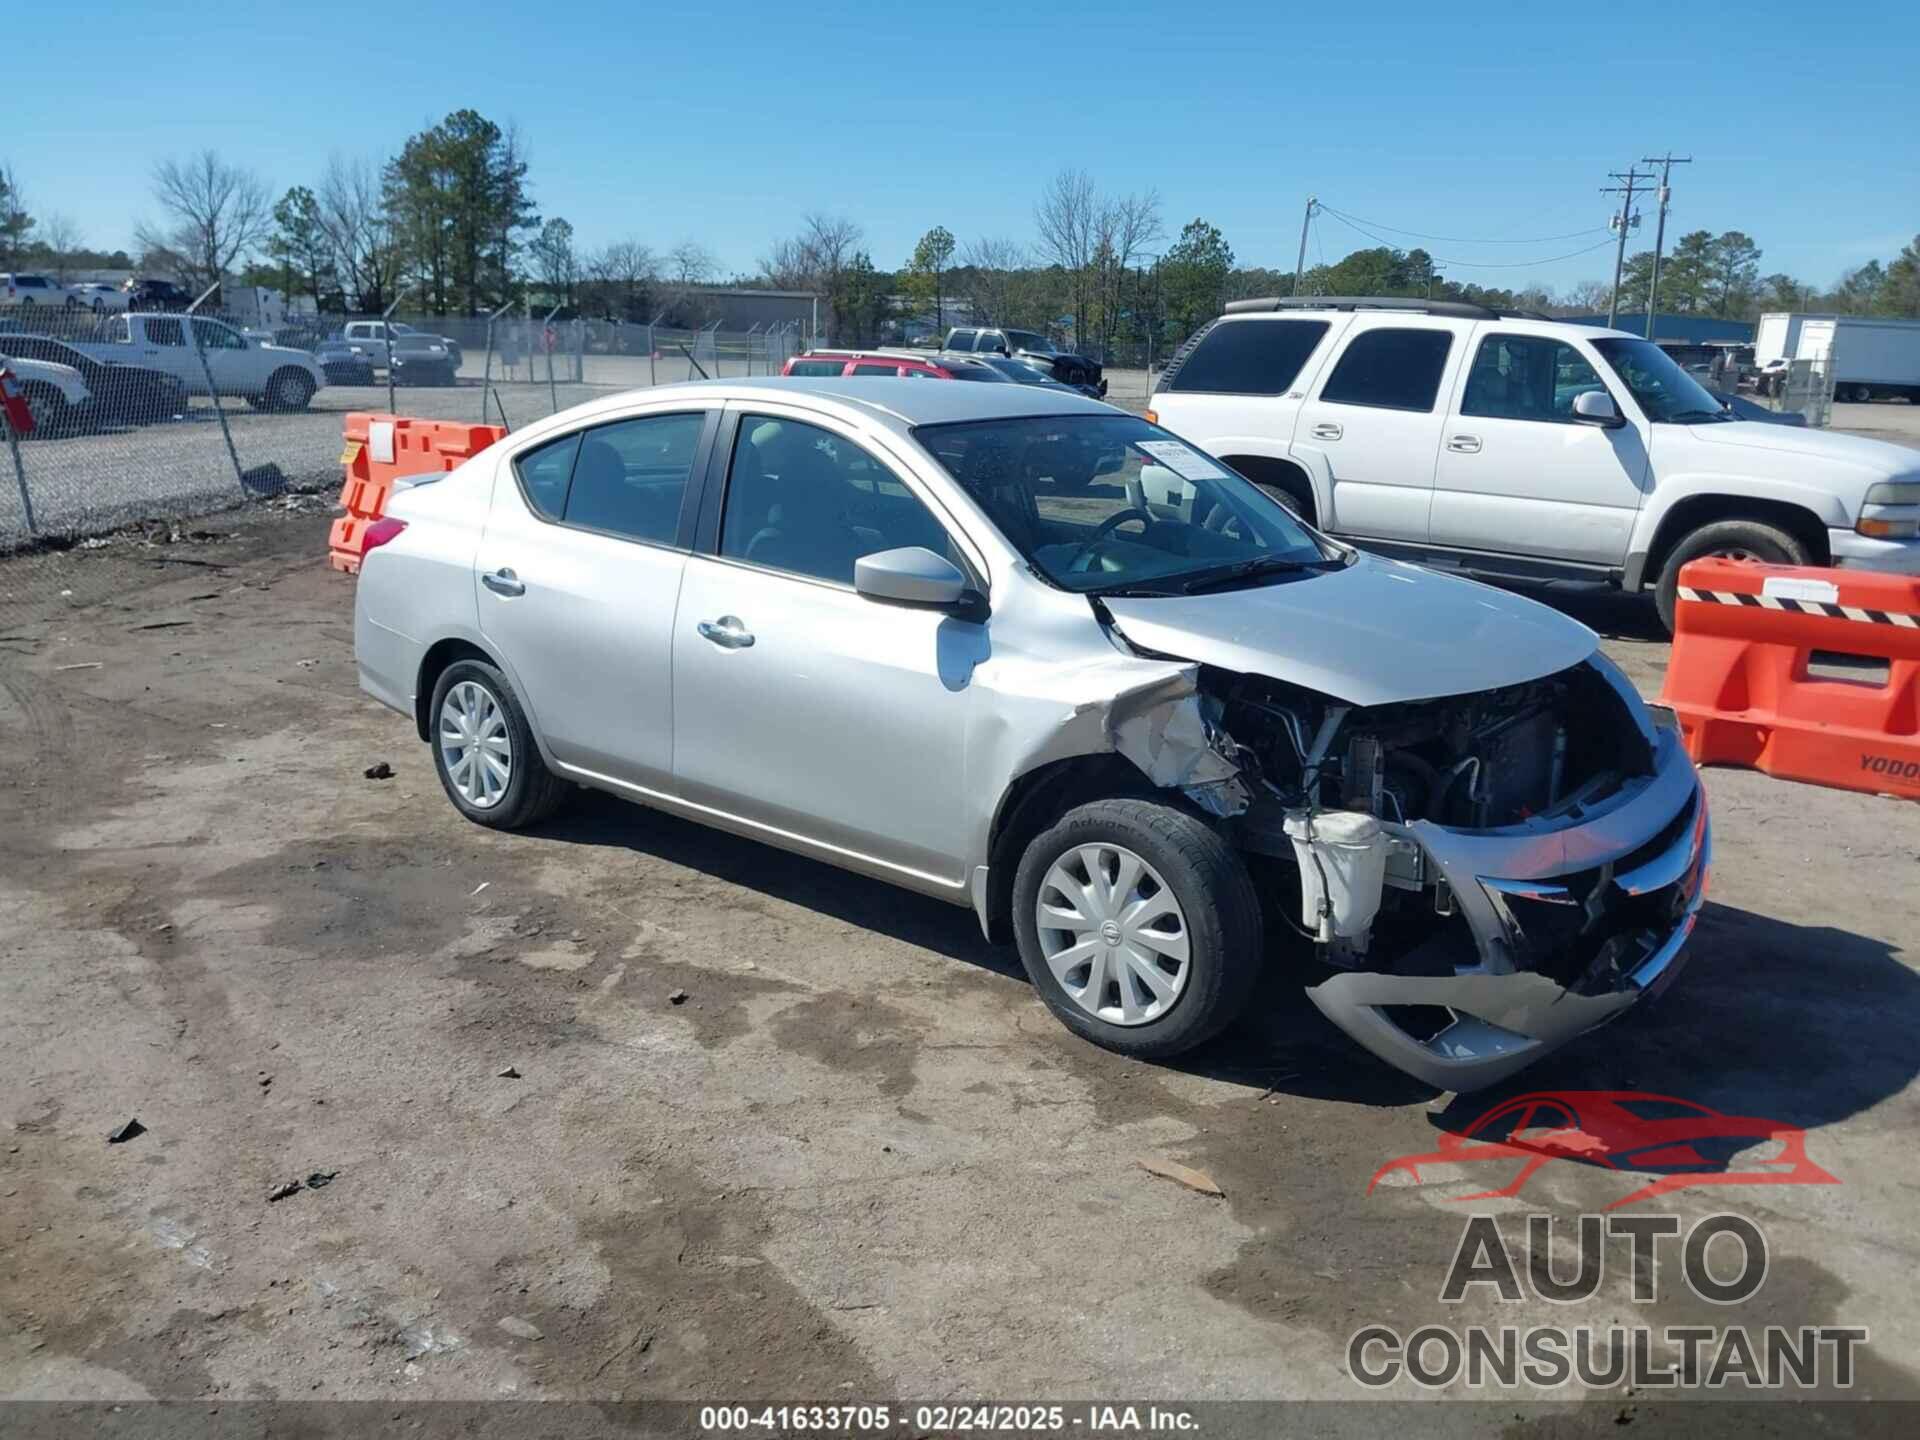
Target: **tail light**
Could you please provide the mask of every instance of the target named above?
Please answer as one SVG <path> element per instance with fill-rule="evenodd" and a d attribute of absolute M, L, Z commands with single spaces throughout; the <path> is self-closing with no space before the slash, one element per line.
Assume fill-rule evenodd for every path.
<path fill-rule="evenodd" d="M 369 525 L 363 537 L 362 559 L 377 548 L 397 538 L 407 527 L 405 521 L 388 517 L 376 520 Z"/>

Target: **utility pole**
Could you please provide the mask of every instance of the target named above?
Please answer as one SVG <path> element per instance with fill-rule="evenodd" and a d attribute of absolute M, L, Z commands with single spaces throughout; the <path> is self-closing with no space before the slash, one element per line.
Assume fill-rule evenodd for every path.
<path fill-rule="evenodd" d="M 1653 338 L 1664 233 L 1664 225 L 1670 201 L 1670 171 L 1673 164 L 1692 163 L 1692 157 L 1674 157 L 1670 151 L 1662 157 L 1644 157 L 1642 163 L 1662 165 L 1661 182 L 1658 191 L 1658 206 L 1656 240 L 1648 300 L 1646 324 L 1644 334 L 1647 339 Z"/>
<path fill-rule="evenodd" d="M 1610 300 L 1608 325 L 1611 329 L 1617 320 L 1619 304 L 1619 290 L 1624 262 L 1624 248 L 1628 232 L 1634 222 L 1633 199 L 1637 182 L 1653 179 L 1651 173 L 1643 174 L 1631 168 L 1626 173 L 1610 172 L 1611 178 L 1624 182 L 1622 186 L 1602 187 L 1602 194 L 1621 194 L 1623 198 L 1620 210 L 1615 218 L 1619 235 L 1616 253 L 1616 263 Z"/>
<path fill-rule="evenodd" d="M 1310 223 L 1317 207 L 1317 197 L 1309 196 L 1304 215 L 1292 295 L 1299 296 L 1304 268 L 1304 257 Z"/>

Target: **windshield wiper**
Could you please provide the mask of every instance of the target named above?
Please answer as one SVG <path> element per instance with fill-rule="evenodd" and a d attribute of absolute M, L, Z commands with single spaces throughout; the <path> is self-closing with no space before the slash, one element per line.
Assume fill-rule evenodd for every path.
<path fill-rule="evenodd" d="M 1310 562 L 1274 555 L 1262 555 L 1190 577 L 1180 585 L 1181 594 L 1193 594 L 1212 587 L 1231 583 L 1265 573 L 1301 572 L 1328 567 L 1332 562 L 1324 560 Z"/>
<path fill-rule="evenodd" d="M 1678 412 L 1666 417 L 1668 423 L 1683 423 L 1702 420 L 1716 422 L 1730 418 L 1726 410 L 1709 411 L 1697 409 L 1691 409 Z"/>

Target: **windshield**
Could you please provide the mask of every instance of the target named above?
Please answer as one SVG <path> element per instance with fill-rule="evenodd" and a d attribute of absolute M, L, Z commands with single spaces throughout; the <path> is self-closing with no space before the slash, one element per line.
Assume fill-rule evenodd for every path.
<path fill-rule="evenodd" d="M 1719 402 L 1660 347 L 1645 339 L 1601 338 L 1591 342 L 1608 366 L 1615 372 L 1651 421 L 1666 423 L 1710 423 L 1728 419 Z"/>
<path fill-rule="evenodd" d="M 1012 545 L 1049 581 L 1075 592 L 1175 595 L 1238 584 L 1259 584 L 1261 576 L 1341 565 L 1347 560 L 1257 487 L 1164 430 L 1132 415 L 1009 418 L 919 427 L 914 435 L 982 508 Z"/>
<path fill-rule="evenodd" d="M 1051 355 L 1058 353 L 1053 345 L 1045 336 L 1032 332 L 1010 330 L 1005 332 L 1010 349 L 1025 350 L 1040 354 Z"/>

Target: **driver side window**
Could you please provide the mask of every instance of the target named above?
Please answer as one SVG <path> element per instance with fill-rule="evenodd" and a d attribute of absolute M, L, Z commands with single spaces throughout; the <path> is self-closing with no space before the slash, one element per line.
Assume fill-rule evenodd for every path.
<path fill-rule="evenodd" d="M 812 578 L 852 586 L 855 561 L 865 555 L 905 546 L 922 546 L 954 559 L 944 526 L 891 470 L 862 448 L 823 428 L 784 418 L 743 414 L 738 424 L 722 516 L 719 554 L 749 563 Z"/>

